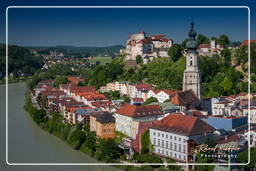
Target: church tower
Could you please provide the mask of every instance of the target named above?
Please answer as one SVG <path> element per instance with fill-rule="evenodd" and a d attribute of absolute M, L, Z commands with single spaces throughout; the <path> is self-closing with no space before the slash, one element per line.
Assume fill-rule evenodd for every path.
<path fill-rule="evenodd" d="M 201 97 L 200 76 L 200 72 L 198 66 L 198 54 L 197 52 L 198 44 L 196 40 L 196 36 L 197 34 L 194 29 L 194 24 L 192 21 L 191 26 L 191 28 L 188 34 L 189 38 L 186 44 L 186 56 L 185 54 L 186 60 L 186 68 L 184 72 L 183 79 L 183 91 L 192 89 L 195 94 L 198 98 L 200 101 Z"/>

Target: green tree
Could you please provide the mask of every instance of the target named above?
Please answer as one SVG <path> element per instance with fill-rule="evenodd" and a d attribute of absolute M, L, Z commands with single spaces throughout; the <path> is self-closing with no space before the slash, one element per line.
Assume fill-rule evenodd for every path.
<path fill-rule="evenodd" d="M 217 44 L 218 42 L 218 38 L 216 37 L 211 37 L 211 40 L 214 40 Z"/>
<path fill-rule="evenodd" d="M 168 169 L 171 171 L 180 171 L 181 170 L 181 166 L 175 165 L 168 165 Z M 176 162 L 175 160 L 171 158 L 167 158 L 167 163 L 171 163 L 169 164 L 173 163 L 177 163 Z"/>
<path fill-rule="evenodd" d="M 158 102 L 157 98 L 153 97 L 151 97 L 147 99 L 143 104 L 143 105 L 147 105 L 153 103 L 154 102 Z"/>
<path fill-rule="evenodd" d="M 231 65 L 231 53 L 229 49 L 226 48 L 221 51 L 221 56 L 223 59 L 224 65 L 229 66 Z"/>
<path fill-rule="evenodd" d="M 250 163 L 247 165 L 242 166 L 246 171 L 249 170 L 247 171 L 255 169 L 256 165 L 256 148 L 254 147 L 250 149 Z M 237 162 L 240 163 L 247 163 L 248 161 L 248 150 L 242 152 L 240 152 L 237 157 Z"/>
<path fill-rule="evenodd" d="M 146 130 L 143 134 L 141 138 L 141 143 L 142 147 L 141 152 L 144 153 L 148 153 L 150 148 L 150 143 L 149 130 Z"/>
<path fill-rule="evenodd" d="M 143 60 L 141 55 L 137 55 L 136 57 L 136 61 L 138 65 L 139 64 L 143 63 Z"/>
<path fill-rule="evenodd" d="M 182 50 L 180 45 L 179 44 L 175 44 L 171 47 L 170 48 L 168 52 L 168 54 L 172 59 L 173 61 L 177 61 L 178 60 L 181 55 L 182 57 L 181 50 Z"/>
<path fill-rule="evenodd" d="M 210 43 L 209 38 L 201 34 L 198 34 L 197 36 L 197 40 L 199 44 L 206 44 Z"/>
<path fill-rule="evenodd" d="M 159 156 L 152 154 L 136 154 L 138 153 L 134 154 L 134 159 L 137 160 L 138 163 L 161 163 L 163 162 L 161 158 Z M 153 165 L 151 166 L 157 168 L 161 166 L 157 165 Z"/>
<path fill-rule="evenodd" d="M 226 35 L 223 34 L 219 36 L 218 43 L 220 43 L 220 45 L 224 45 L 225 46 L 229 44 L 230 42 L 229 37 Z"/>
<path fill-rule="evenodd" d="M 55 87 L 59 87 L 60 84 L 64 84 L 68 83 L 68 80 L 66 76 L 62 75 L 60 76 L 59 76 L 56 78 L 54 83 Z"/>
<path fill-rule="evenodd" d="M 127 95 L 123 95 L 122 98 L 124 101 L 124 103 L 130 103 L 131 100 L 130 99 Z"/>
<path fill-rule="evenodd" d="M 209 171 L 213 171 L 215 166 L 214 164 L 212 165 L 196 165 L 195 167 L 195 171 L 207 171 L 205 170 Z M 213 160 L 209 160 L 209 158 L 205 158 L 201 157 L 201 155 L 199 152 L 196 156 L 197 161 L 195 162 L 200 163 L 209 163 Z"/>
<path fill-rule="evenodd" d="M 186 48 L 186 44 L 189 39 L 186 39 L 182 41 L 181 46 L 182 48 Z"/>
<path fill-rule="evenodd" d="M 100 139 L 99 142 L 98 146 L 100 151 L 104 157 L 105 160 L 109 161 L 113 161 L 120 157 L 120 152 L 117 144 L 113 139 L 109 138 L 110 139 Z"/>

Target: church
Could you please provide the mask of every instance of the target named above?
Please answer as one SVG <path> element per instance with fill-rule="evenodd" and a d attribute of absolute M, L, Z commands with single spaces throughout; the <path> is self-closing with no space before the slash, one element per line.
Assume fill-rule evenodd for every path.
<path fill-rule="evenodd" d="M 186 49 L 185 53 L 186 61 L 186 68 L 183 75 L 183 91 L 189 90 L 191 89 L 199 100 L 201 100 L 201 97 L 200 74 L 198 61 L 199 63 L 197 48 L 198 50 L 198 43 L 196 40 L 196 36 L 197 34 L 194 29 L 194 24 L 195 23 L 191 22 L 191 28 L 188 34 L 189 38 L 188 42 L 186 44 Z"/>

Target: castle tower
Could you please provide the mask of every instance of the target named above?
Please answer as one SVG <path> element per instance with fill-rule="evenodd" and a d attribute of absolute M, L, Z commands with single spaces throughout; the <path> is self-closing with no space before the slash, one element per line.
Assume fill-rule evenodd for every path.
<path fill-rule="evenodd" d="M 186 47 L 187 51 L 185 56 L 186 58 L 186 68 L 184 72 L 183 79 L 183 91 L 187 90 L 192 89 L 195 94 L 198 98 L 199 100 L 201 99 L 200 76 L 200 72 L 198 66 L 198 54 L 197 52 L 198 44 L 196 40 L 196 36 L 197 34 L 194 29 L 194 24 L 192 21 L 191 26 L 191 28 L 188 34 L 189 38 L 188 42 L 186 43 Z"/>

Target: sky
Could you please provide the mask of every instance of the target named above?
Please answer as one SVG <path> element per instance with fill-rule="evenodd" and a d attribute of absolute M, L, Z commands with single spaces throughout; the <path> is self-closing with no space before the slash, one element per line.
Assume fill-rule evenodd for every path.
<path fill-rule="evenodd" d="M 54 46 L 58 45 L 77 46 L 101 46 L 124 45 L 129 35 L 137 32 L 143 29 L 148 35 L 153 34 L 164 34 L 168 37 L 174 40 L 174 43 L 180 43 L 187 37 L 187 33 L 189 29 L 191 20 L 195 21 L 195 29 L 198 34 L 202 34 L 211 37 L 217 37 L 221 34 L 227 34 L 231 41 L 242 41 L 248 38 L 248 9 L 246 8 L 155 8 L 61 8 L 10 8 L 8 11 L 8 40 L 10 44 L 26 46 Z M 129 3 L 125 4 L 115 3 L 106 4 L 98 2 L 98 4 L 90 3 L 87 4 L 83 3 L 70 4 L 63 1 L 53 4 L 46 0 L 42 3 L 36 3 L 28 1 L 21 2 L 21 1 L 12 1 L 5 4 L 5 6 L 14 5 L 105 5 L 191 5 L 189 4 L 173 4 L 153 3 L 149 4 L 135 3 L 133 4 Z M 0 42 L 5 43 L 5 28 L 0 24 Z M 229 4 L 232 5 L 248 5 L 251 9 L 252 19 L 256 19 L 254 9 L 256 8 L 250 4 Z M 255 32 L 252 31 L 251 39 L 255 38 Z M 250 25 L 255 28 L 255 21 Z M 5 19 L 1 13 L 0 19 Z M 199 5 L 212 5 L 203 3 Z M 221 5 L 228 5 L 226 4 L 218 4 Z"/>

